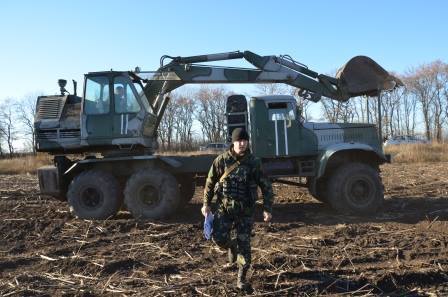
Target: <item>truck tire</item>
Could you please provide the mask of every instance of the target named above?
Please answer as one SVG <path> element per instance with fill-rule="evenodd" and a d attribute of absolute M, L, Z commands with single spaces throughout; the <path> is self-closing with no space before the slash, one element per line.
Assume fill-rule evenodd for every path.
<path fill-rule="evenodd" d="M 124 201 L 127 207 L 127 208 L 136 219 L 160 219 L 168 216 L 176 211 L 180 203 L 180 199 L 178 183 L 176 179 L 172 174 L 160 169 L 143 169 L 130 176 L 126 184 L 124 192 Z"/>
<path fill-rule="evenodd" d="M 179 176 L 178 179 L 179 184 L 180 202 L 180 206 L 183 206 L 187 204 L 191 201 L 194 196 L 196 187 L 196 184 L 193 178 L 189 176 Z"/>
<path fill-rule="evenodd" d="M 384 200 L 383 186 L 378 171 L 369 165 L 361 163 L 351 163 L 341 166 L 334 171 L 329 180 L 327 200 L 333 208 L 340 212 L 350 214 L 359 214 L 363 215 L 374 214 L 382 204 Z"/>
<path fill-rule="evenodd" d="M 70 207 L 70 211 L 77 217 L 83 219 L 99 220 L 106 219 L 116 214 L 121 204 L 119 185 L 113 174 L 98 170 L 89 170 L 81 173 L 73 179 L 69 186 L 67 196 Z"/>

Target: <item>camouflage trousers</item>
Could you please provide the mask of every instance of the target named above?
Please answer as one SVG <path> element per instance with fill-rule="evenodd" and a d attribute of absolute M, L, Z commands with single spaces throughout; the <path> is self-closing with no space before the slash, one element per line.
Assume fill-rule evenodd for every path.
<path fill-rule="evenodd" d="M 237 258 L 237 263 L 239 267 L 249 267 L 251 263 L 251 247 L 250 243 L 253 220 L 252 216 L 247 216 L 243 215 L 239 216 L 235 215 L 231 215 L 220 208 L 214 215 L 212 239 L 221 248 L 227 249 L 236 244 Z M 234 230 L 236 234 L 236 238 L 232 238 L 232 231 Z"/>

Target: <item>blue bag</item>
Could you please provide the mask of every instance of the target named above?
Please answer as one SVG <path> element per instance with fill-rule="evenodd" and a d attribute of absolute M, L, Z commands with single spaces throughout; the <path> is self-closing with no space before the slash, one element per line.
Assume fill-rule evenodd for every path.
<path fill-rule="evenodd" d="M 206 240 L 210 240 L 211 238 L 212 233 L 213 229 L 213 225 L 214 215 L 210 212 L 205 216 L 204 223 L 204 228 L 203 232 L 206 239 Z"/>

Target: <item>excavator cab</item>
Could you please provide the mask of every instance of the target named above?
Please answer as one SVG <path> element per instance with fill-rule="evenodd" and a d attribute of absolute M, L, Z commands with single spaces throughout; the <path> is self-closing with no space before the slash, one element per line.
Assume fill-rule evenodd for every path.
<path fill-rule="evenodd" d="M 143 91 L 142 86 L 139 81 L 135 81 L 127 72 L 100 72 L 90 73 L 85 76 L 84 93 L 81 115 L 81 144 L 92 146 L 109 146 L 121 149 L 130 149 L 137 146 L 142 146 L 146 147 L 151 146 L 152 141 L 151 120 L 154 116 Z"/>
<path fill-rule="evenodd" d="M 147 99 L 140 81 L 135 79 L 127 72 L 106 71 L 85 74 L 84 93 L 83 97 L 67 94 L 66 88 L 61 88 L 61 95 L 40 96 L 37 102 L 35 122 L 36 130 L 36 147 L 38 151 L 46 151 L 55 154 L 91 151 L 99 152 L 122 151 L 129 151 L 135 148 L 152 149 L 156 147 L 154 134 L 156 129 L 156 117 Z"/>

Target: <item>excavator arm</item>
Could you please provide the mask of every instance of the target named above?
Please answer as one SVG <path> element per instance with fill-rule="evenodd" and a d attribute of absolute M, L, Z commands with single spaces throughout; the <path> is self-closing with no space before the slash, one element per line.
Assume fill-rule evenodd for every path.
<path fill-rule="evenodd" d="M 353 97 L 365 95 L 370 96 L 377 96 L 381 91 L 390 90 L 403 84 L 399 79 L 391 75 L 373 60 L 364 56 L 354 57 L 339 70 L 334 78 L 311 70 L 306 66 L 294 60 L 289 55 L 279 56 L 261 56 L 249 51 L 237 51 L 233 52 L 184 57 L 161 56 L 161 67 L 156 72 L 148 73 L 138 73 L 134 74 L 145 82 L 145 94 L 154 110 L 159 121 L 163 115 L 166 106 L 169 100 L 168 93 L 184 84 L 225 83 L 284 83 L 297 88 L 300 96 L 311 101 L 318 102 L 323 96 L 340 101 L 346 101 Z M 199 63 L 228 60 L 243 58 L 256 68 L 244 68 L 215 66 L 196 64 Z"/>

